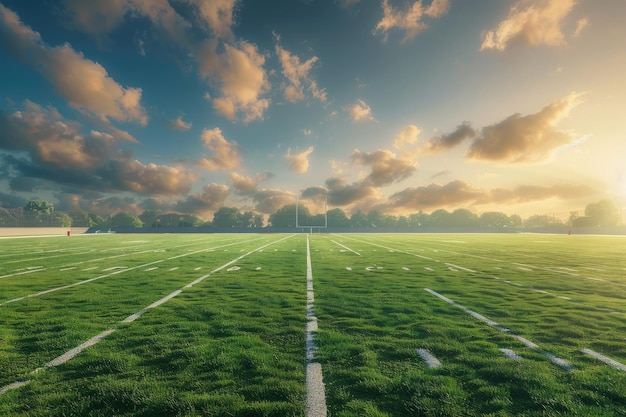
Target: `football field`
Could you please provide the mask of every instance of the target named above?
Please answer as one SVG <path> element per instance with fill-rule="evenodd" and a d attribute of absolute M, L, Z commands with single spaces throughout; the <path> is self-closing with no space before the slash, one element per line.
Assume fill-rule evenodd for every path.
<path fill-rule="evenodd" d="M 0 415 L 15 416 L 512 416 L 626 416 L 626 241 L 625 237 L 523 234 L 103 234 L 91 235 L 0 239 Z"/>

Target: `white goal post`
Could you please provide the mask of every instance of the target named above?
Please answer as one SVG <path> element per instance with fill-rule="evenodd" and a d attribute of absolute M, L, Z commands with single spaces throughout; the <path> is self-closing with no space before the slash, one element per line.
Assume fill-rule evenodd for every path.
<path fill-rule="evenodd" d="M 324 217 L 324 225 L 304 225 L 300 224 L 299 210 L 300 208 L 300 201 L 298 196 L 296 196 L 296 203 L 295 218 L 296 228 L 303 229 L 309 229 L 309 233 L 313 233 L 313 229 L 326 229 L 328 226 L 328 220 L 327 216 L 328 208 L 328 199 L 326 195 L 324 198 L 324 209 L 323 213 Z"/>

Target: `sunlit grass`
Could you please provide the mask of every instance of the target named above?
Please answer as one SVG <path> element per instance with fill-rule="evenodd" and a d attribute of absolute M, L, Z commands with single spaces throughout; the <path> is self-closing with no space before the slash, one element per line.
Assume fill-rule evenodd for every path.
<path fill-rule="evenodd" d="M 581 349 L 591 349 L 626 364 L 626 280 L 625 239 L 616 237 L 533 235 L 315 235 L 310 236 L 316 313 L 318 325 L 316 360 L 322 367 L 330 416 L 556 416 L 561 415 L 626 416 L 626 374 L 584 354 Z M 7 247 L 12 263 L 0 263 L 1 275 L 11 275 L 29 266 L 42 266 L 43 271 L 0 278 L 0 386 L 30 378 L 31 384 L 0 394 L 0 416 L 305 416 L 306 236 L 268 235 L 117 235 L 68 238 L 14 239 Z M 33 370 L 109 328 L 116 331 L 65 364 L 32 374 Z M 180 288 L 183 292 L 127 324 L 121 321 Z M 427 349 L 443 363 L 439 368 L 428 368 L 415 349 Z M 11 300 L 94 277 L 98 280 L 7 303 Z M 467 313 L 467 308 L 511 330 L 503 333 Z M 576 369 L 570 372 L 552 363 L 547 353 L 566 360 Z M 523 359 L 517 361 L 505 357 L 499 348 L 511 349 Z M 539 345 L 534 350 L 510 335 L 519 335 Z M 424 290 L 430 288 L 458 304 L 452 305 Z M 209 274 L 201 283 L 186 285 Z M 125 272 L 114 273 L 121 265 Z"/>

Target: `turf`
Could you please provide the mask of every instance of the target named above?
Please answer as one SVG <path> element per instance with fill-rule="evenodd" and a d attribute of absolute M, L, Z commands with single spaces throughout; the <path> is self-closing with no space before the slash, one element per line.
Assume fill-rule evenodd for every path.
<path fill-rule="evenodd" d="M 329 416 L 546 416 L 571 415 L 626 416 L 626 374 L 580 351 L 588 348 L 626 365 L 626 279 L 626 240 L 622 237 L 510 234 L 317 234 L 309 236 L 318 325 L 316 360 L 322 365 Z M 306 235 L 114 235 L 11 239 L 0 240 L 0 388 L 27 379 L 28 385 L 0 393 L 0 416 L 301 416 L 305 415 Z M 31 372 L 105 330 L 114 332 L 62 365 Z M 431 369 L 417 352 L 424 348 L 442 363 Z M 552 362 L 550 355 L 566 360 L 574 369 L 569 371 Z M 498 349 L 511 349 L 520 359 L 509 359 Z M 523 337 L 538 346 L 530 348 L 514 336 Z M 138 312 L 137 319 L 123 321 Z"/>

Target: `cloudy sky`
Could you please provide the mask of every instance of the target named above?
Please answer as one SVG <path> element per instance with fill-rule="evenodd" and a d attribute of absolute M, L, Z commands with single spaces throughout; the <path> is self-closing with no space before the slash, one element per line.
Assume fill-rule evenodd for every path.
<path fill-rule="evenodd" d="M 139 214 L 146 209 L 192 213 L 208 220 L 221 205 L 267 214 L 299 198 L 317 202 L 326 195 L 329 206 L 347 211 L 379 209 L 392 215 L 463 207 L 478 213 L 494 210 L 523 216 L 552 213 L 562 217 L 602 198 L 612 198 L 619 207 L 626 206 L 626 141 L 623 124 L 626 114 L 625 0 L 274 0 L 270 2 L 246 0 L 0 0 L 0 207 L 20 207 L 33 197 L 49 200 L 60 210 L 81 209 L 106 214 L 122 210 Z"/>

